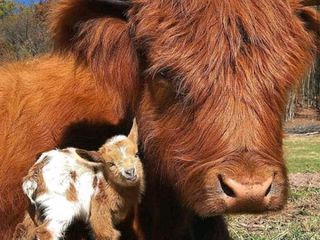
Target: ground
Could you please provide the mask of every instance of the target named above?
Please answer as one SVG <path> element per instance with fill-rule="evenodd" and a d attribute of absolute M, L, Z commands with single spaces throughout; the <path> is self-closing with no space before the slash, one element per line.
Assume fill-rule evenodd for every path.
<path fill-rule="evenodd" d="M 290 183 L 291 187 L 287 206 L 281 212 L 262 215 L 250 215 L 228 216 L 229 227 L 232 239 L 237 240 L 320 240 L 320 134 L 314 135 L 293 135 L 285 137 L 285 157 L 287 161 Z"/>
<path fill-rule="evenodd" d="M 291 134 L 315 134 L 320 133 L 320 110 L 315 108 L 298 108 L 297 111 L 293 120 L 286 122 L 285 126 L 284 126 L 286 133 Z"/>

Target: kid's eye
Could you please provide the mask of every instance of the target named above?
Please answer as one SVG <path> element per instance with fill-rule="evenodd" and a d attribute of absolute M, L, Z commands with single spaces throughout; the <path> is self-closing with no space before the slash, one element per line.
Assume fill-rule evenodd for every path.
<path fill-rule="evenodd" d="M 115 166 L 115 163 L 111 162 L 107 163 L 112 167 Z"/>
<path fill-rule="evenodd" d="M 135 155 L 136 158 L 139 158 L 139 153 L 138 151 Z"/>

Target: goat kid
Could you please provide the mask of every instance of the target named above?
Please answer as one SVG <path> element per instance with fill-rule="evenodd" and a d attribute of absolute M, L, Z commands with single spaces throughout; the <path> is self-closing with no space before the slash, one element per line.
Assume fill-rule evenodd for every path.
<path fill-rule="evenodd" d="M 116 136 L 107 141 L 97 152 L 73 148 L 57 149 L 42 153 L 23 181 L 23 190 L 30 200 L 32 211 L 25 215 L 23 222 L 17 225 L 13 239 L 19 240 L 46 239 L 54 240 L 63 237 L 68 227 L 76 220 L 80 220 L 90 224 L 96 239 L 105 239 L 115 240 L 120 238 L 120 232 L 114 226 L 124 220 L 132 209 L 137 205 L 144 189 L 143 167 L 137 154 L 137 129 L 134 125 L 128 137 L 121 135 Z"/>

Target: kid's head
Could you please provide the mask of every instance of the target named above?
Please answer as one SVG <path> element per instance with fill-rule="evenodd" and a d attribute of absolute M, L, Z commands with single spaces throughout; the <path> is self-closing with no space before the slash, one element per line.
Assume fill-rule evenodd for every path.
<path fill-rule="evenodd" d="M 120 135 L 114 137 L 110 139 L 100 148 L 98 152 L 81 150 L 77 151 L 79 155 L 83 158 L 96 163 L 102 164 L 108 179 L 120 185 L 126 186 L 130 186 L 134 185 L 141 180 L 143 174 L 142 165 L 138 155 L 137 136 L 137 127 L 135 121 L 128 136 Z M 83 156 L 85 155 L 91 155 L 89 156 Z"/>

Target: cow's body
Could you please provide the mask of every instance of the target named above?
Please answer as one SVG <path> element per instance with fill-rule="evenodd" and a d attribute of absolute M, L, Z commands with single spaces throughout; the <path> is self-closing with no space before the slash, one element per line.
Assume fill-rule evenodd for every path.
<path fill-rule="evenodd" d="M 26 208 L 26 199 L 23 195 L 21 186 L 22 178 L 33 164 L 38 153 L 57 147 L 74 146 L 89 149 L 96 149 L 103 144 L 106 139 L 117 133 L 128 131 L 130 124 L 122 124 L 127 113 L 118 109 L 116 99 L 108 95 L 108 89 L 99 88 L 87 68 L 76 67 L 74 59 L 55 56 L 47 56 L 38 59 L 0 67 L 0 114 L 1 118 L 0 131 L 0 154 L 1 158 L 0 165 L 0 235 L 5 239 L 10 239 L 14 226 L 23 217 L 23 213 Z"/>

